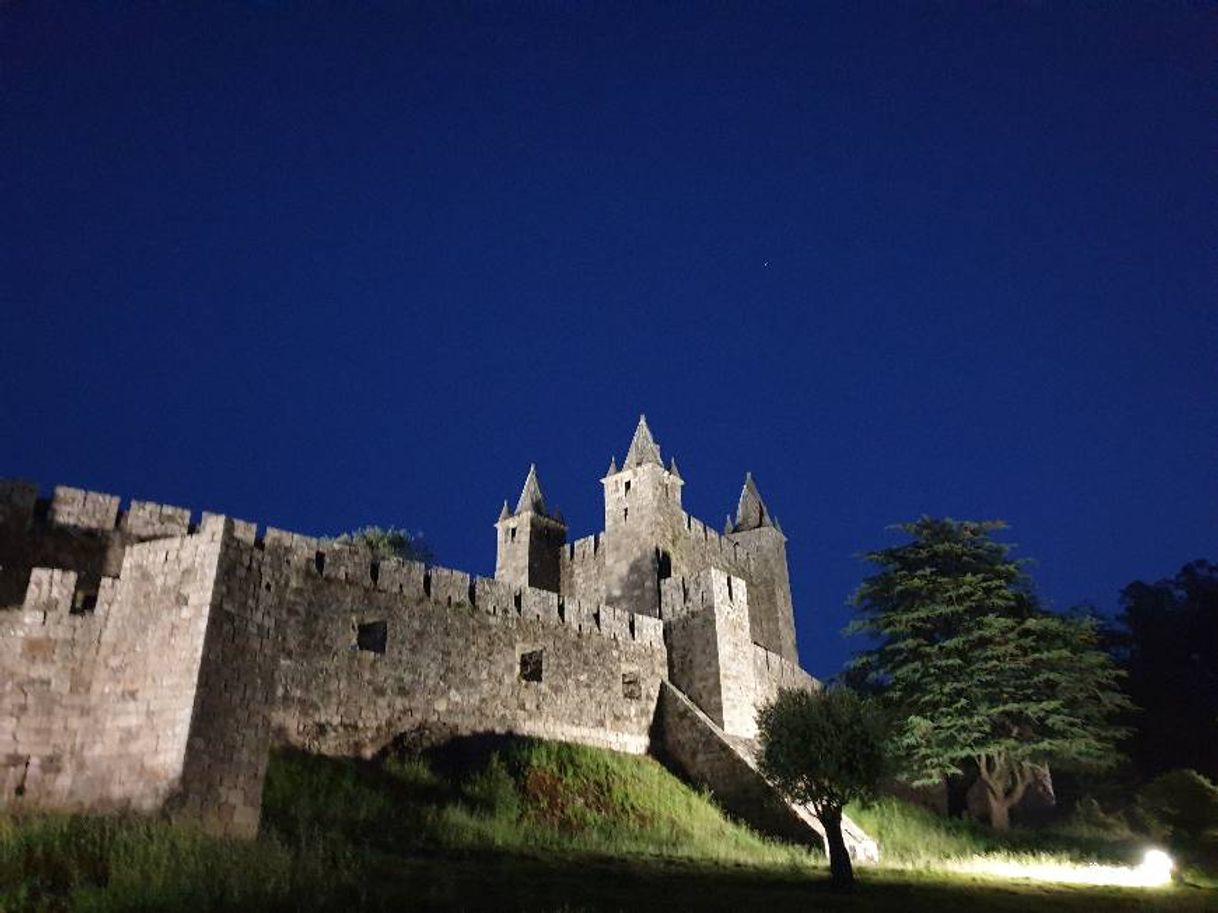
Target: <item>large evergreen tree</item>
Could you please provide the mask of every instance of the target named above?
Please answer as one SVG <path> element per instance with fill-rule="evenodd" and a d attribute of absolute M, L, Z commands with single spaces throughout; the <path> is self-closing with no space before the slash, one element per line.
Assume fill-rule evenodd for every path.
<path fill-rule="evenodd" d="M 1103 767 L 1116 761 L 1115 743 L 1122 733 L 1110 720 L 1129 705 L 1118 687 L 1120 672 L 1099 645 L 1097 624 L 1086 616 L 1066 617 L 1040 609 L 1022 564 L 1009 557 L 1010 546 L 996 541 L 991 534 L 1005 527 L 1001 522 L 963 522 L 926 517 L 897 527 L 911 537 L 909 542 L 866 555 L 879 570 L 858 589 L 853 601 L 859 614 L 849 631 L 871 635 L 876 645 L 855 658 L 856 670 L 877 687 L 902 720 L 894 743 L 909 778 L 916 784 L 933 784 L 973 767 L 985 788 L 993 828 L 1008 828 L 1010 810 L 1049 763 Z"/>

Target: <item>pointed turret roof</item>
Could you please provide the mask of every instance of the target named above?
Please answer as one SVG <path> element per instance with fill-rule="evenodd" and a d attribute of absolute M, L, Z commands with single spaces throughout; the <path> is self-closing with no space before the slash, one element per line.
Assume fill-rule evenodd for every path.
<path fill-rule="evenodd" d="M 678 480 L 682 479 L 678 469 L 675 457 L 671 457 L 668 472 Z"/>
<path fill-rule="evenodd" d="M 616 474 L 618 470 L 615 456 L 611 456 L 611 460 L 606 475 L 609 476 Z"/>
<path fill-rule="evenodd" d="M 515 510 L 517 514 L 526 511 L 533 511 L 544 515 L 546 512 L 544 500 L 537 476 L 535 464 L 531 464 Z"/>
<path fill-rule="evenodd" d="M 663 468 L 659 447 L 654 440 L 646 421 L 645 415 L 641 415 L 631 442 L 630 447 L 623 464 L 623 468 L 627 468 L 641 465 L 645 463 L 652 463 Z"/>
<path fill-rule="evenodd" d="M 510 518 L 512 514 L 506 499 L 505 499 L 502 506 L 498 519 L 500 522 Z"/>
<path fill-rule="evenodd" d="M 746 476 L 738 504 L 734 527 L 735 532 L 747 531 L 765 527 L 774 527 L 775 523 L 762 499 L 750 471 Z"/>

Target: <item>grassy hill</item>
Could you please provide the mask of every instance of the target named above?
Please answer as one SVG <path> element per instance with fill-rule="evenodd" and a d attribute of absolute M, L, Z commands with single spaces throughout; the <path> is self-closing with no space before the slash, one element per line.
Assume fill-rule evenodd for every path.
<path fill-rule="evenodd" d="M 993 882 L 929 871 L 933 854 L 959 855 L 976 851 L 982 838 L 895 805 L 858 810 L 863 822 L 879 831 L 890 857 L 924 871 L 868 869 L 858 894 L 846 898 L 827 893 L 827 874 L 819 853 L 769 841 L 725 817 L 709 797 L 689 788 L 653 760 L 534 740 L 464 739 L 421 756 L 404 754 L 366 763 L 279 752 L 272 760 L 265 789 L 263 834 L 254 842 L 216 840 L 163 822 L 131 818 L 92 818 L 60 815 L 0 818 L 0 912 L 35 910 L 504 910 L 741 910 L 1014 910 L 1036 905 L 1039 913 L 1061 910 L 1200 910 L 1218 907 L 1214 892 L 1186 887 L 1147 892 L 1050 887 Z"/>

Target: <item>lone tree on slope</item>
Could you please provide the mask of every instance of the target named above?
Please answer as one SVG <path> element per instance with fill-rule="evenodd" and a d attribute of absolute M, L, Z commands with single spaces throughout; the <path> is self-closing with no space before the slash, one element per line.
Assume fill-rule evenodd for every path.
<path fill-rule="evenodd" d="M 774 701 L 761 709 L 758 716 L 761 772 L 797 803 L 809 804 L 824 827 L 833 887 L 849 891 L 854 885 L 853 867 L 841 830 L 843 808 L 848 802 L 873 795 L 886 771 L 886 721 L 875 704 L 845 687 L 836 687 L 817 695 L 803 690 L 781 690 Z"/>
<path fill-rule="evenodd" d="M 880 570 L 861 585 L 853 600 L 859 615 L 847 632 L 870 634 L 878 644 L 855 658 L 855 670 L 880 687 L 883 698 L 901 719 L 893 744 L 914 784 L 936 784 L 974 764 L 984 788 L 993 829 L 1008 829 L 1010 811 L 1049 763 L 1104 768 L 1117 762 L 1116 743 L 1124 732 L 1110 721 L 1131 706 L 1118 687 L 1121 673 L 1099 645 L 1098 626 L 1092 618 L 1055 615 L 1040 608 L 1021 563 L 1008 558 L 1010 546 L 993 540 L 992 534 L 1006 526 L 1000 522 L 973 522 L 926 517 L 898 526 L 912 541 L 865 556 Z"/>

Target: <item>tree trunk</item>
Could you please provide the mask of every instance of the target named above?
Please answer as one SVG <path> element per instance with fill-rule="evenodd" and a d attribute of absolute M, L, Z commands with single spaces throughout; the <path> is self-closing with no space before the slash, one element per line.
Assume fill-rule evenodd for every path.
<path fill-rule="evenodd" d="M 1009 830 L 1010 823 L 1009 816 L 1009 806 L 1004 797 L 999 796 L 987 788 L 986 795 L 989 808 L 989 816 L 991 828 L 995 831 L 1002 832 Z"/>
<path fill-rule="evenodd" d="M 978 774 L 985 788 L 992 830 L 1005 832 L 1010 826 L 1010 810 L 1020 802 L 1035 774 L 1035 768 L 1025 763 L 1007 763 L 1002 757 L 977 756 Z"/>
<path fill-rule="evenodd" d="M 840 808 L 833 808 L 818 812 L 818 816 L 824 828 L 829 859 L 832 887 L 839 891 L 852 891 L 854 884 L 852 862 L 842 834 L 841 823 L 842 813 Z"/>

